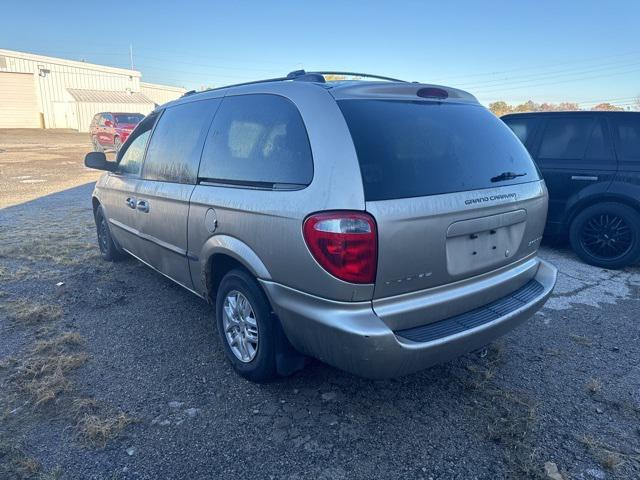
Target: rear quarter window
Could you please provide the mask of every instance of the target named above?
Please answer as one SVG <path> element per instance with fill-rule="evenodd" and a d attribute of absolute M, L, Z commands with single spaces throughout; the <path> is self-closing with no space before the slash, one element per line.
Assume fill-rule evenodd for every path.
<path fill-rule="evenodd" d="M 525 146 L 532 138 L 534 132 L 540 122 L 540 119 L 532 117 L 517 117 L 515 118 L 503 118 L 503 120 Z"/>
<path fill-rule="evenodd" d="M 311 182 L 313 175 L 313 161 L 307 133 L 302 119 L 295 105 L 284 97 L 267 94 L 252 94 L 248 95 L 225 97 L 211 127 L 205 146 L 199 173 L 201 179 L 222 183 L 272 186 L 276 184 L 307 185 Z"/>
<path fill-rule="evenodd" d="M 481 105 L 420 101 L 372 100 L 338 100 L 351 134 L 360 165 L 366 200 L 371 201 L 415 197 L 495 187 L 539 180 L 537 170 L 524 146 L 502 121 Z M 519 176 L 497 182 L 496 177 L 506 172 L 513 172 Z"/>
<path fill-rule="evenodd" d="M 614 133 L 618 156 L 621 161 L 640 165 L 640 115 L 626 115 L 625 113 L 624 117 L 617 115 L 613 117 Z"/>

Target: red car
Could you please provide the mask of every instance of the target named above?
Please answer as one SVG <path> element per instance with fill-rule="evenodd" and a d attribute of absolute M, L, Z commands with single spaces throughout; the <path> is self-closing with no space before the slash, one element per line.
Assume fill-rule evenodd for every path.
<path fill-rule="evenodd" d="M 92 120 L 89 130 L 93 146 L 95 151 L 113 150 L 118 151 L 129 135 L 137 125 L 144 117 L 144 115 L 137 113 L 102 112 L 95 115 Z"/>

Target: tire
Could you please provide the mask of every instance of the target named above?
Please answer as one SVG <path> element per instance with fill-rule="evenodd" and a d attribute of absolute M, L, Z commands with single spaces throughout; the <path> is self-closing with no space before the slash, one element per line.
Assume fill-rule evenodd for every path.
<path fill-rule="evenodd" d="M 579 213 L 570 224 L 569 237 L 572 248 L 581 259 L 589 264 L 608 269 L 619 269 L 634 263 L 640 259 L 640 215 L 635 209 L 623 204 L 612 202 L 605 202 L 588 207 Z"/>
<path fill-rule="evenodd" d="M 121 137 L 116 136 L 115 138 L 114 136 L 114 141 L 113 143 L 115 152 L 118 153 L 122 145 L 120 138 Z"/>
<path fill-rule="evenodd" d="M 97 137 L 93 136 L 92 138 L 92 142 L 94 150 L 94 151 L 99 152 L 103 152 L 104 150 L 97 139 Z"/>
<path fill-rule="evenodd" d="M 107 261 L 116 261 L 121 259 L 124 257 L 124 253 L 115 243 L 110 233 L 109 227 L 101 206 L 98 206 L 95 213 L 95 219 L 97 231 L 98 243 L 102 258 Z"/>
<path fill-rule="evenodd" d="M 237 373 L 250 381 L 261 383 L 272 381 L 278 377 L 276 358 L 281 344 L 281 332 L 278 320 L 273 314 L 268 299 L 254 278 L 243 270 L 235 269 L 227 273 L 220 283 L 216 297 L 216 320 L 219 335 L 228 359 Z M 238 340 L 233 346 L 233 338 Z M 244 343 L 246 348 L 240 348 Z M 251 342 L 254 337 L 256 342 Z"/>

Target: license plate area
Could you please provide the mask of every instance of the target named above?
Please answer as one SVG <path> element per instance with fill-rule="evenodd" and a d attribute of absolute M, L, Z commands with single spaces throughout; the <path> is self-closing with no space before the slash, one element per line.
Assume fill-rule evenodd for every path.
<path fill-rule="evenodd" d="M 508 263 L 518 250 L 522 240 L 526 224 L 526 213 L 523 209 L 513 212 L 457 222 L 451 225 L 448 230 L 446 243 L 447 263 L 447 270 L 450 275 L 457 275 L 495 268 Z"/>

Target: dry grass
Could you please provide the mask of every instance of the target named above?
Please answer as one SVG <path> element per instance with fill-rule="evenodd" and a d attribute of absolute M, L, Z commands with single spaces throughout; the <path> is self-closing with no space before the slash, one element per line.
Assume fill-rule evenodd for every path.
<path fill-rule="evenodd" d="M 86 362 L 87 358 L 86 354 L 82 353 L 74 355 L 61 355 L 32 358 L 23 362 L 19 368 L 17 382 L 18 386 L 26 393 L 30 395 L 35 405 L 39 405 L 53 400 L 63 392 L 68 391 L 71 383 L 67 376 L 70 371 L 77 368 Z"/>
<path fill-rule="evenodd" d="M 540 463 L 536 457 L 536 448 L 530 444 L 530 436 L 536 422 L 536 404 L 524 394 L 508 390 L 495 386 L 495 376 L 497 367 L 502 360 L 503 348 L 501 344 L 495 344 L 490 347 L 485 358 L 465 367 L 472 374 L 462 380 L 465 387 L 472 390 L 472 394 L 477 401 L 474 408 L 474 414 L 485 419 L 488 439 L 501 447 L 505 464 L 511 473 L 512 478 L 545 478 Z"/>
<path fill-rule="evenodd" d="M 6 312 L 9 319 L 15 321 L 30 324 L 41 324 L 57 320 L 61 318 L 63 314 L 62 308 L 58 305 L 41 303 L 29 300 L 21 299 L 17 300 L 4 302 L 2 309 Z"/>
<path fill-rule="evenodd" d="M 625 453 L 618 449 L 603 442 L 598 441 L 592 437 L 584 435 L 578 438 L 578 441 L 583 444 L 600 464 L 605 468 L 609 470 L 613 470 L 627 462 L 631 462 L 638 468 L 640 468 L 640 453 Z"/>
<path fill-rule="evenodd" d="M 33 273 L 31 270 L 23 266 L 20 267 L 14 270 L 9 269 L 5 266 L 0 265 L 0 282 L 16 281 L 21 280 Z"/>
<path fill-rule="evenodd" d="M 94 242 L 87 240 L 86 231 L 70 230 L 63 230 L 56 232 L 49 231 L 45 234 L 34 235 L 34 230 L 24 232 L 18 232 L 17 236 L 2 238 L 2 246 L 0 246 L 0 258 L 8 258 L 16 260 L 24 260 L 32 262 L 48 262 L 59 265 L 76 265 L 98 256 L 97 247 Z"/>
<path fill-rule="evenodd" d="M 107 410 L 94 400 L 90 399 L 77 399 L 73 401 L 71 409 L 77 421 L 76 428 L 77 434 L 80 441 L 90 446 L 102 448 L 106 445 L 108 441 L 117 437 L 126 426 L 133 422 L 133 418 L 121 411 L 117 410 Z"/>
<path fill-rule="evenodd" d="M 587 391 L 591 394 L 594 394 L 600 392 L 602 388 L 602 384 L 601 383 L 598 379 L 594 378 L 593 378 L 587 383 L 586 387 Z"/>
<path fill-rule="evenodd" d="M 592 340 L 587 337 L 579 335 L 574 334 L 570 334 L 572 335 L 569 335 L 569 338 L 576 343 L 583 346 L 592 346 L 593 343 Z"/>
<path fill-rule="evenodd" d="M 27 394 L 34 404 L 39 405 L 52 401 L 64 392 L 69 390 L 71 383 L 67 376 L 69 372 L 76 369 L 85 363 L 88 357 L 84 352 L 75 352 L 75 348 L 83 342 L 82 338 L 79 334 L 72 332 L 66 332 L 56 337 L 37 342 L 28 354 L 19 360 L 12 378 L 15 384 L 23 393 Z"/>
<path fill-rule="evenodd" d="M 118 437 L 122 430 L 134 420 L 123 412 L 120 412 L 112 415 L 102 415 L 86 414 L 80 418 L 76 426 L 80 440 L 84 443 L 95 447 L 102 448 L 106 445 L 108 441 Z"/>
<path fill-rule="evenodd" d="M 47 340 L 38 341 L 34 347 L 33 351 L 36 353 L 41 353 L 53 351 L 57 351 L 66 346 L 74 346 L 84 344 L 84 339 L 78 332 L 64 332 L 58 336 Z"/>
<path fill-rule="evenodd" d="M 40 473 L 40 464 L 32 457 L 28 455 L 12 442 L 6 439 L 0 438 L 0 478 L 5 479 L 12 479 L 22 480 L 31 479 Z"/>

